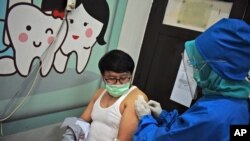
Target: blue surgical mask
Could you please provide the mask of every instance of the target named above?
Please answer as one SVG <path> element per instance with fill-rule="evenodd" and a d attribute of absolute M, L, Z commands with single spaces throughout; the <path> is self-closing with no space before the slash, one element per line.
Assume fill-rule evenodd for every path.
<path fill-rule="evenodd" d="M 126 91 L 127 93 L 129 89 L 131 84 L 130 83 L 130 82 L 127 83 L 119 85 L 110 84 L 106 83 L 105 86 L 106 89 L 111 96 L 115 97 L 119 97 L 126 93 Z"/>

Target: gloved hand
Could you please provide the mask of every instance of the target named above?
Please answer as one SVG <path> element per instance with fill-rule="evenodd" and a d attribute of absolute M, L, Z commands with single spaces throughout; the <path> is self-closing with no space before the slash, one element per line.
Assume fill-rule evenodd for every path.
<path fill-rule="evenodd" d="M 144 99 L 143 96 L 138 96 L 138 98 L 135 102 L 135 107 L 136 113 L 139 119 L 140 119 L 144 116 L 150 114 L 151 114 L 151 112 L 147 103 Z"/>
<path fill-rule="evenodd" d="M 157 102 L 153 100 L 150 100 L 148 103 L 149 107 L 151 111 L 155 117 L 159 117 L 160 113 L 161 115 L 162 109 L 160 103 Z"/>

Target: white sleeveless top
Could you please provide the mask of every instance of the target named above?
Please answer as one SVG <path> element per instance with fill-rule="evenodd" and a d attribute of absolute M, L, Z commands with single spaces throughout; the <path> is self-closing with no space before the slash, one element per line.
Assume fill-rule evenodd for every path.
<path fill-rule="evenodd" d="M 105 89 L 93 105 L 93 109 L 91 115 L 92 121 L 90 127 L 89 133 L 87 139 L 87 141 L 112 141 L 117 137 L 118 133 L 121 116 L 121 114 L 119 108 L 121 103 L 132 90 L 136 88 L 136 86 L 132 86 L 127 93 L 118 98 L 115 102 L 115 103 L 110 106 L 106 108 L 102 108 L 100 104 L 101 99 L 106 91 Z"/>

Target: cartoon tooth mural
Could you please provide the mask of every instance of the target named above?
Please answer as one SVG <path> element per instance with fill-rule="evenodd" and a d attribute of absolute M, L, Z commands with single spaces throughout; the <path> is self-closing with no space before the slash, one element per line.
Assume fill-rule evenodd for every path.
<path fill-rule="evenodd" d="M 16 70 L 14 64 L 14 60 L 13 59 L 9 57 L 6 57 L 3 59 L 0 58 L 0 66 L 3 66 L 1 69 L 0 73 L 3 74 L 9 74 L 7 75 L 12 74 L 16 73 Z"/>
<path fill-rule="evenodd" d="M 104 39 L 109 20 L 109 6 L 106 0 L 76 0 L 76 9 L 74 9 L 65 13 L 65 8 L 68 1 L 62 0 L 38 0 L 34 1 L 28 0 L 7 0 L 6 6 L 6 15 L 2 21 L 4 25 L 2 36 L 4 45 L 1 50 L 0 55 L 0 76 L 10 76 L 16 73 L 26 78 L 35 66 L 40 68 L 40 73 L 42 77 L 46 77 L 53 67 L 59 73 L 65 72 L 69 59 L 72 54 L 75 54 L 76 72 L 80 74 L 83 72 L 90 58 L 92 50 L 96 43 L 100 45 L 104 45 L 107 43 Z M 10 56 L 7 54 L 9 50 L 12 51 Z M 38 65 L 34 64 L 38 62 Z"/>
<path fill-rule="evenodd" d="M 14 5 L 20 3 L 27 3 L 32 4 L 32 0 L 8 0 L 8 4 L 7 2 L 8 8 L 6 6 L 7 9 L 6 10 L 13 6 Z M 8 41 L 10 41 L 7 36 L 6 31 L 4 35 L 5 37 L 4 38 L 4 42 L 6 45 L 10 45 L 10 42 Z"/>
<path fill-rule="evenodd" d="M 12 41 L 10 41 L 14 49 L 15 63 L 16 68 L 20 75 L 27 76 L 31 70 L 33 61 L 37 58 L 39 59 L 42 66 L 40 74 L 44 77 L 48 73 L 52 66 L 54 58 L 55 53 L 59 47 L 52 44 L 60 27 L 62 23 L 62 19 L 56 18 L 56 19 L 52 16 L 44 13 L 36 6 L 23 3 L 18 4 L 13 6 L 10 10 L 7 19 L 7 26 L 8 38 Z M 48 51 L 48 53 L 44 55 L 46 60 L 41 56 Z M 65 32 L 60 34 L 65 35 Z"/>
<path fill-rule="evenodd" d="M 107 42 L 104 41 L 104 35 L 106 31 L 107 26 L 109 17 L 109 10 L 107 2 L 104 0 L 79 0 L 77 4 L 77 8 L 67 13 L 67 25 L 68 26 L 64 25 L 63 29 L 67 29 L 67 35 L 59 51 L 57 52 L 54 64 L 55 68 L 58 72 L 65 72 L 67 62 L 71 54 L 74 53 L 76 54 L 76 70 L 78 73 L 82 73 L 87 64 L 91 54 L 92 49 L 96 42 L 101 45 L 103 45 Z"/>
<path fill-rule="evenodd" d="M 89 100 L 96 88 L 100 87 L 101 77 L 96 68 L 96 63 L 105 52 L 110 49 L 110 45 L 105 45 L 109 40 L 110 35 L 114 35 L 111 27 L 107 30 L 109 22 L 109 15 L 112 15 L 110 23 L 115 25 L 120 24 L 120 20 L 125 12 L 125 2 L 119 2 L 115 0 L 108 1 L 104 0 L 76 0 L 76 5 L 75 9 L 66 12 L 65 10 L 68 0 L 0 0 L 0 102 L 0 118 L 5 118 L 7 122 L 2 124 L 5 128 L 5 133 L 10 134 L 21 131 L 21 130 L 13 130 L 17 125 L 23 131 L 45 125 L 50 121 L 56 123 L 61 119 L 55 118 L 51 118 L 51 116 L 60 116 L 77 113 L 74 109 L 80 105 L 84 106 Z M 6 118 L 10 112 L 16 112 L 16 105 L 19 108 L 17 113 L 13 114 L 13 121 Z M 34 123 L 40 123 L 29 125 L 25 124 L 30 120 L 35 121 Z M 111 40 L 116 44 L 118 37 Z M 120 16 L 118 22 L 116 22 L 116 16 Z M 113 32 L 116 34 L 120 27 Z M 88 62 L 90 64 L 85 71 Z M 25 103 L 19 104 L 25 100 Z M 20 117 L 25 120 L 19 120 Z M 113 46 L 113 42 L 109 43 Z M 61 102 L 54 102 L 59 100 Z"/>

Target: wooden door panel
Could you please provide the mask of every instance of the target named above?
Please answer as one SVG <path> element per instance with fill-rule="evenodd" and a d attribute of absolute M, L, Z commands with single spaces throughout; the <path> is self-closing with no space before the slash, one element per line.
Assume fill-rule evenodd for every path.
<path fill-rule="evenodd" d="M 180 63 L 181 59 L 181 54 L 184 49 L 184 42 L 188 40 L 192 40 L 201 33 L 193 31 L 164 25 L 159 32 L 155 45 L 150 48 L 154 50 L 152 53 L 154 53 L 152 63 L 151 61 L 151 66 L 149 69 L 150 74 L 146 77 L 148 78 L 144 90 L 147 94 L 149 98 L 157 101 L 161 103 L 162 107 L 169 110 L 177 107 L 181 110 L 185 110 L 185 107 L 174 102 L 170 100 L 170 97 L 174 83 L 176 78 Z"/>

